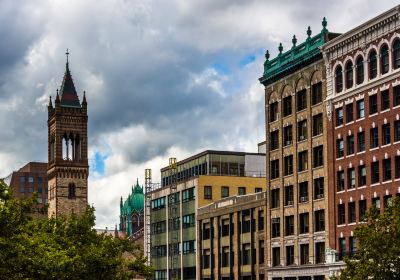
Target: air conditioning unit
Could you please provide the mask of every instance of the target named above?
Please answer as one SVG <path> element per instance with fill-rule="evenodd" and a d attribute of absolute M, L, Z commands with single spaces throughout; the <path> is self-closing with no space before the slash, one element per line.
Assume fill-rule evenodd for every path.
<path fill-rule="evenodd" d="M 324 198 L 324 195 L 322 194 L 318 194 L 317 197 L 317 199 L 320 199 Z"/>
<path fill-rule="evenodd" d="M 291 140 L 287 140 L 285 143 L 286 147 L 287 146 L 292 144 L 292 141 Z"/>
<path fill-rule="evenodd" d="M 308 197 L 301 197 L 300 200 L 302 202 L 307 202 L 308 201 Z"/>
<path fill-rule="evenodd" d="M 287 201 L 287 205 L 293 205 L 293 201 Z"/>
<path fill-rule="evenodd" d="M 305 136 L 304 135 L 300 135 L 299 138 L 300 141 L 305 140 Z"/>

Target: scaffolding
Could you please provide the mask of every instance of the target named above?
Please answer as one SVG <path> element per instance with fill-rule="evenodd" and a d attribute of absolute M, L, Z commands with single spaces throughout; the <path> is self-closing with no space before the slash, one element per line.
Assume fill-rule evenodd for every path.
<path fill-rule="evenodd" d="M 151 266 L 151 194 L 152 188 L 151 173 L 151 169 L 145 169 L 145 234 L 144 232 L 145 238 L 145 251 L 147 259 L 147 264 Z"/>
<path fill-rule="evenodd" d="M 169 272 L 170 279 L 174 279 L 183 278 L 179 276 L 180 266 L 179 259 L 180 253 L 179 238 L 180 226 L 181 222 L 180 220 L 180 216 L 178 212 L 179 202 L 179 196 L 177 190 L 177 177 L 176 179 L 177 171 L 177 162 L 176 158 L 169 158 L 169 168 L 171 176 L 170 192 L 168 201 L 169 215 L 168 219 L 169 221 L 169 226 L 173 230 L 169 229 L 170 241 L 168 241 L 168 251 L 170 259 Z M 176 227 L 178 223 L 179 227 Z"/>

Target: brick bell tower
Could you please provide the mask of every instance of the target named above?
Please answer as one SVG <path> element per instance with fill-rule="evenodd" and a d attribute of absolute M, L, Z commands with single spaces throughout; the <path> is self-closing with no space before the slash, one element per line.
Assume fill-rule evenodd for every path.
<path fill-rule="evenodd" d="M 82 103 L 80 103 L 69 68 L 68 56 L 69 54 L 67 49 L 67 56 L 66 69 L 60 90 L 57 91 L 54 107 L 51 98 L 48 107 L 48 166 L 47 170 L 48 182 L 48 201 L 49 205 L 48 212 L 48 217 L 57 216 L 67 216 L 73 213 L 78 215 L 84 212 L 88 203 L 88 180 L 89 170 L 88 161 L 87 128 L 88 118 L 86 97 L 84 91 Z"/>

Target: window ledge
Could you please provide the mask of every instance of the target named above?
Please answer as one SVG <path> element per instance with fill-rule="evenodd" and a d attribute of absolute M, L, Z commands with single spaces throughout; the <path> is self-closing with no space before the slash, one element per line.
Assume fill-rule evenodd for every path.
<path fill-rule="evenodd" d="M 317 138 L 323 135 L 323 133 L 319 133 L 321 134 L 313 135 L 312 138 L 313 139 Z"/>
<path fill-rule="evenodd" d="M 400 144 L 400 141 L 395 141 L 397 142 L 393 142 L 393 146 L 395 144 Z"/>
<path fill-rule="evenodd" d="M 337 227 L 343 227 L 347 225 L 345 224 L 341 224 L 337 225 Z"/>
<path fill-rule="evenodd" d="M 338 129 L 343 127 L 345 125 L 342 124 L 338 126 L 335 126 L 335 129 Z"/>
<path fill-rule="evenodd" d="M 371 184 L 371 187 L 377 186 L 381 184 L 379 182 L 377 183 Z"/>
<path fill-rule="evenodd" d="M 382 182 L 382 184 L 387 184 L 393 182 L 393 180 L 389 180 Z"/>
<path fill-rule="evenodd" d="M 386 109 L 380 112 L 381 114 L 384 113 L 389 112 L 390 111 L 390 107 L 389 109 Z"/>
<path fill-rule="evenodd" d="M 396 178 L 396 179 L 393 180 L 395 181 L 400 181 L 400 178 Z"/>
<path fill-rule="evenodd" d="M 298 171 L 297 174 L 301 174 L 306 173 L 309 171 L 307 170 L 301 170 L 303 171 Z"/>
<path fill-rule="evenodd" d="M 365 185 L 358 187 L 358 189 L 365 189 L 366 187 L 366 185 Z"/>
<path fill-rule="evenodd" d="M 400 108 L 400 104 L 398 105 L 397 105 L 391 108 L 394 109 Z"/>
<path fill-rule="evenodd" d="M 343 157 L 337 158 L 336 159 L 337 161 L 340 160 L 344 159 L 344 155 Z"/>
<path fill-rule="evenodd" d="M 315 201 L 323 201 L 324 199 L 324 197 L 320 198 L 317 198 L 313 200 Z"/>
<path fill-rule="evenodd" d="M 387 143 L 389 144 L 382 145 L 381 148 L 383 148 L 391 146 L 391 143 Z"/>
<path fill-rule="evenodd" d="M 349 223 L 348 226 L 351 226 L 356 225 L 356 222 L 352 222 L 354 223 Z"/>
<path fill-rule="evenodd" d="M 365 120 L 365 117 L 363 117 L 358 119 L 354 122 L 359 122 Z"/>
<path fill-rule="evenodd" d="M 378 115 L 378 112 L 372 114 L 370 114 L 369 117 L 373 117 Z"/>
<path fill-rule="evenodd" d="M 356 190 L 356 188 L 354 187 L 352 188 L 351 188 L 347 190 L 348 192 Z"/>
<path fill-rule="evenodd" d="M 347 155 L 346 158 L 349 158 L 354 156 L 354 152 L 353 154 Z"/>
<path fill-rule="evenodd" d="M 379 147 L 374 147 L 376 148 L 369 149 L 369 151 L 374 151 L 379 149 Z"/>
<path fill-rule="evenodd" d="M 347 125 L 345 126 L 350 125 L 354 123 L 354 120 L 353 120 L 349 122 L 348 122 L 344 125 Z"/>
<path fill-rule="evenodd" d="M 358 152 L 357 155 L 365 154 L 365 149 L 364 151 Z M 400 143 L 400 142 L 399 141 L 399 143 Z"/>
<path fill-rule="evenodd" d="M 296 143 L 303 143 L 307 141 L 307 138 L 304 139 L 296 141 L 298 142 Z"/>
<path fill-rule="evenodd" d="M 346 190 L 342 190 L 342 191 L 335 192 L 338 194 L 344 193 L 345 191 Z"/>

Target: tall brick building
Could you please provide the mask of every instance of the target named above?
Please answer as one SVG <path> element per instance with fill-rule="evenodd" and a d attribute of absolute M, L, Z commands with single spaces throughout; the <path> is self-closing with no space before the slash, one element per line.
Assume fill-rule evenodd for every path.
<path fill-rule="evenodd" d="M 87 104 L 84 92 L 82 103 L 80 103 L 71 75 L 69 68 L 68 57 L 67 58 L 66 69 L 60 91 L 57 90 L 54 108 L 50 97 L 50 102 L 48 108 L 48 165 L 47 169 L 49 193 L 48 198 L 49 205 L 48 212 L 49 217 L 61 215 L 79 214 L 84 212 L 87 206 L 88 182 L 89 169 L 88 164 L 87 127 L 88 116 L 87 115 Z"/>
<path fill-rule="evenodd" d="M 356 241 L 353 235 L 353 230 L 362 221 L 367 209 L 373 205 L 382 211 L 400 191 L 400 29 L 400 5 L 330 41 L 322 47 L 327 75 L 328 147 L 331 147 L 328 154 L 329 170 L 328 176 L 329 192 L 329 214 L 330 246 L 336 249 L 341 260 L 345 254 L 353 254 L 356 249 Z"/>

